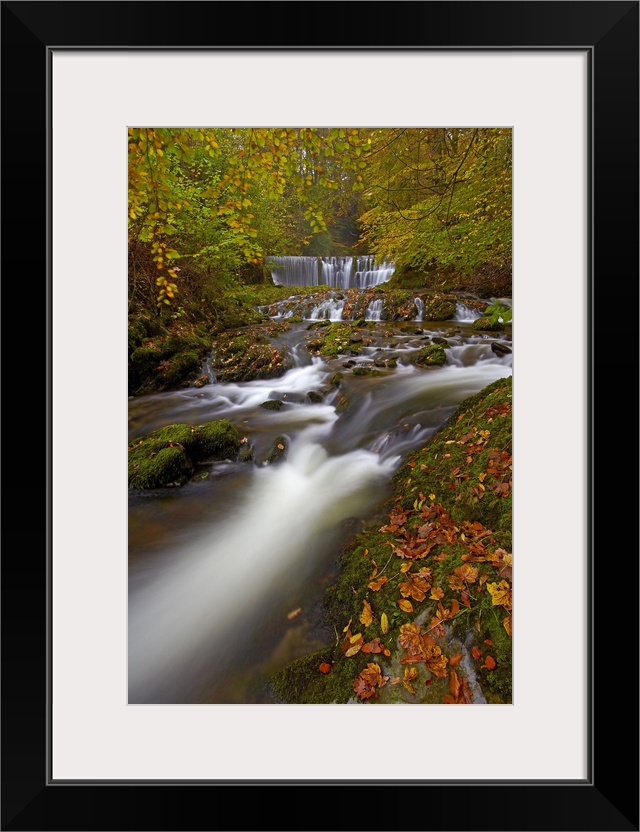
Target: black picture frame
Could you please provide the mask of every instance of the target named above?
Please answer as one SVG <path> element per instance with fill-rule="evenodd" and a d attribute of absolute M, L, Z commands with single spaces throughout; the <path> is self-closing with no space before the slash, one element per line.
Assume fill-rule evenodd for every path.
<path fill-rule="evenodd" d="M 638 830 L 638 554 L 636 516 L 619 507 L 637 477 L 628 448 L 637 449 L 637 414 L 628 406 L 637 399 L 608 381 L 612 361 L 623 360 L 625 375 L 637 350 L 638 280 L 638 2 L 451 2 L 293 3 L 204 2 L 2 2 L 3 203 L 5 300 L 6 324 L 30 349 L 11 347 L 5 360 L 5 382 L 11 399 L 22 388 L 27 398 L 8 425 L 30 439 L 23 459 L 9 458 L 4 495 L 8 505 L 2 573 L 2 830 L 402 829 L 493 830 Z M 51 340 L 49 173 L 50 96 L 48 67 L 53 48 L 90 49 L 137 48 L 434 49 L 587 50 L 590 62 L 590 180 L 589 347 L 589 565 L 589 772 L 585 782 L 548 781 L 522 782 L 484 780 L 480 757 L 478 781 L 383 781 L 364 767 L 355 781 L 192 783 L 158 781 L 58 782 L 49 779 L 51 502 Z M 617 290 L 634 320 L 621 322 L 612 340 L 610 308 Z M 561 447 L 552 489 L 579 487 L 561 467 Z M 560 697 L 572 697 L 575 680 L 554 680 Z M 562 650 L 562 633 L 543 636 L 550 648 Z M 326 26 L 329 15 L 339 15 L 341 26 Z M 213 31 L 214 43 L 202 40 Z"/>

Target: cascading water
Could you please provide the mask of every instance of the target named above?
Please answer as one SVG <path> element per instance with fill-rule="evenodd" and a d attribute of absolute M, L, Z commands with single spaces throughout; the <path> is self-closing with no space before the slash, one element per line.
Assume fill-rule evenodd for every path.
<path fill-rule="evenodd" d="M 321 303 L 313 309 L 309 316 L 310 320 L 314 320 L 327 319 L 333 321 L 338 321 L 342 319 L 342 311 L 345 303 L 344 299 L 339 299 L 329 298 Z"/>
<path fill-rule="evenodd" d="M 365 312 L 365 320 L 374 321 L 380 321 L 383 305 L 382 299 L 373 299 L 370 303 Z"/>
<path fill-rule="evenodd" d="M 463 303 L 464 302 L 457 301 L 453 320 L 460 322 L 466 322 L 470 323 L 482 317 L 482 312 L 475 308 Z"/>
<path fill-rule="evenodd" d="M 259 703 L 272 701 L 264 688 L 264 673 L 323 646 L 304 619 L 320 596 L 341 545 L 354 533 L 349 521 L 366 519 L 387 493 L 387 485 L 405 453 L 424 444 L 463 399 L 495 380 L 511 374 L 511 353 L 494 353 L 490 342 L 467 329 L 428 323 L 429 336 L 446 336 L 446 366 L 423 370 L 411 365 L 410 354 L 422 348 L 425 338 L 399 323 L 390 335 L 372 322 L 367 331 L 373 338 L 354 359 L 358 364 L 371 366 L 380 355 L 394 358 L 395 367 L 383 367 L 377 375 L 354 376 L 342 357 L 326 361 L 307 352 L 307 324 L 293 324 L 284 336 L 295 366 L 279 378 L 239 383 L 218 383 L 129 399 L 131 439 L 172 423 L 200 424 L 215 419 L 229 419 L 254 451 L 254 463 L 222 461 L 202 464 L 203 477 L 178 488 L 129 495 L 129 703 Z M 264 465 L 264 460 L 276 437 L 285 437 L 287 456 L 276 464 Z M 260 406 L 273 398 L 283 403 L 278 411 Z M 343 374 L 339 389 L 330 384 L 336 370 Z M 304 610 L 293 623 L 286 614 L 300 607 Z M 309 399 L 309 391 L 321 391 L 321 401 Z"/>
<path fill-rule="evenodd" d="M 378 265 L 374 256 L 362 255 L 355 257 L 340 256 L 324 257 L 296 256 L 268 256 L 265 263 L 270 267 L 274 283 L 291 286 L 327 285 L 333 288 L 345 289 L 352 288 L 366 289 L 376 286 L 389 280 L 394 271 L 394 263 L 385 261 Z"/>
<path fill-rule="evenodd" d="M 417 309 L 416 321 L 422 321 L 424 313 L 424 302 L 420 297 L 416 297 L 414 300 L 415 305 Z"/>

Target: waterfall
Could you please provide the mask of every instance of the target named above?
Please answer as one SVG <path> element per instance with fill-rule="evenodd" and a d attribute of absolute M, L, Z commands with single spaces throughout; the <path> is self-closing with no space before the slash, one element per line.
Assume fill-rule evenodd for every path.
<path fill-rule="evenodd" d="M 373 299 L 370 303 L 365 313 L 365 319 L 372 321 L 380 321 L 383 304 L 382 299 Z"/>
<path fill-rule="evenodd" d="M 417 309 L 417 315 L 415 321 L 423 321 L 424 309 L 424 303 L 422 299 L 417 296 L 414 300 L 415 305 Z"/>
<path fill-rule="evenodd" d="M 309 317 L 313 320 L 327 319 L 333 321 L 337 321 L 342 320 L 342 311 L 345 303 L 344 299 L 340 300 L 329 298 L 321 303 L 313 309 Z"/>
<path fill-rule="evenodd" d="M 318 285 L 318 261 L 317 257 L 301 256 L 266 257 L 267 264 L 271 266 L 272 276 L 274 283 L 279 284 L 297 286 L 303 286 Z"/>
<path fill-rule="evenodd" d="M 389 280 L 393 273 L 395 266 L 393 262 L 387 261 L 377 264 L 375 257 L 371 255 L 362 255 L 357 257 L 343 256 L 313 257 L 309 256 L 268 256 L 265 261 L 271 270 L 274 283 L 291 286 L 325 285 L 339 289 L 358 288 L 363 289 L 373 287 Z"/>
<path fill-rule="evenodd" d="M 482 312 L 476 309 L 458 301 L 456 304 L 455 314 L 453 320 L 460 322 L 472 322 L 482 317 Z"/>

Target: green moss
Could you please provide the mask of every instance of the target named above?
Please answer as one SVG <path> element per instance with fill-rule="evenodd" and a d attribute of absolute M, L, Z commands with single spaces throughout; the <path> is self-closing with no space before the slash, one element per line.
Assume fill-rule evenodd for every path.
<path fill-rule="evenodd" d="M 297 315 L 292 315 L 294 316 L 291 316 L 287 319 L 288 323 L 301 323 L 303 322 L 303 318 L 301 316 Z"/>
<path fill-rule="evenodd" d="M 380 371 L 372 367 L 368 367 L 356 366 L 351 373 L 355 376 L 379 376 L 383 374 Z"/>
<path fill-rule="evenodd" d="M 283 401 L 278 399 L 271 399 L 262 403 L 260 406 L 265 409 L 275 411 L 279 411 L 283 405 Z"/>
<path fill-rule="evenodd" d="M 446 356 L 444 348 L 439 344 L 429 344 L 415 353 L 409 355 L 408 360 L 413 364 L 420 366 L 440 366 L 446 363 Z"/>
<path fill-rule="evenodd" d="M 338 648 L 327 647 L 294 661 L 285 668 L 272 674 L 271 680 L 276 696 L 283 702 L 297 704 L 319 704 L 346 703 L 354 694 L 352 682 L 354 677 L 353 667 L 343 660 Z M 322 663 L 332 664 L 331 672 L 324 674 L 318 669 Z"/>
<path fill-rule="evenodd" d="M 487 316 L 484 316 L 475 320 L 472 325 L 472 329 L 479 331 L 502 331 L 505 329 L 504 324 L 498 321 L 492 323 L 491 319 Z"/>
<path fill-rule="evenodd" d="M 193 465 L 184 448 L 176 445 L 155 450 L 148 448 L 129 454 L 129 488 L 154 488 L 166 486 L 174 483 L 183 484 L 193 472 Z"/>
<path fill-rule="evenodd" d="M 129 446 L 129 488 L 153 488 L 165 486 L 176 482 L 183 483 L 191 476 L 195 463 L 208 459 L 236 458 L 239 446 L 237 429 L 225 420 L 217 420 L 197 426 L 182 424 L 169 425 L 135 440 Z"/>
<path fill-rule="evenodd" d="M 288 364 L 284 352 L 271 345 L 268 338 L 288 328 L 288 324 L 273 324 L 267 327 L 252 327 L 216 340 L 213 345 L 212 365 L 220 382 L 241 382 L 259 379 L 280 377 L 288 370 Z"/>

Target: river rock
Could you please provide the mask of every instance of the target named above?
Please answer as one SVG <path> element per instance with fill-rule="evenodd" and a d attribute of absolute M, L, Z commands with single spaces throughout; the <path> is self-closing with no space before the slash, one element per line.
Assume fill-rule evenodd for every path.
<path fill-rule="evenodd" d="M 285 459 L 288 451 L 288 440 L 282 436 L 278 436 L 274 441 L 273 445 L 266 458 L 265 461 L 267 465 L 275 464 Z"/>
<path fill-rule="evenodd" d="M 279 399 L 273 399 L 263 402 L 259 407 L 270 410 L 279 411 L 283 405 L 283 401 Z"/>
<path fill-rule="evenodd" d="M 353 343 L 359 343 L 363 341 L 363 335 L 357 332 L 353 332 L 350 336 L 350 342 Z"/>
<path fill-rule="evenodd" d="M 312 403 L 319 403 L 323 401 L 323 396 L 321 392 L 315 391 L 310 391 L 307 395 Z"/>
<path fill-rule="evenodd" d="M 210 379 L 205 375 L 201 375 L 194 383 L 194 387 L 199 388 L 200 388 L 209 384 L 210 383 Z"/>
<path fill-rule="evenodd" d="M 491 349 L 497 356 L 501 357 L 512 353 L 512 350 L 504 344 L 500 342 L 493 342 L 491 345 Z"/>
<path fill-rule="evenodd" d="M 340 372 L 335 372 L 329 380 L 330 387 L 338 387 L 345 376 Z"/>

